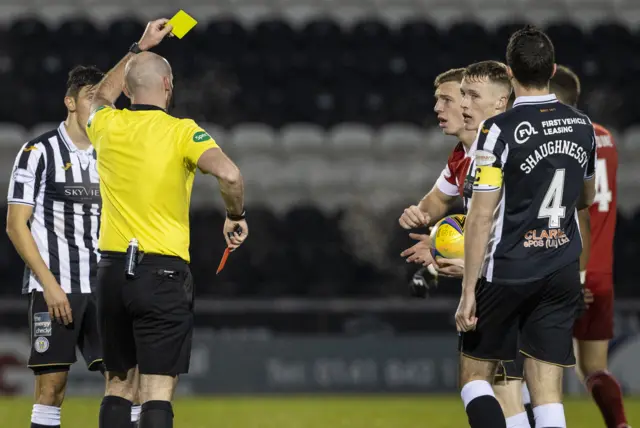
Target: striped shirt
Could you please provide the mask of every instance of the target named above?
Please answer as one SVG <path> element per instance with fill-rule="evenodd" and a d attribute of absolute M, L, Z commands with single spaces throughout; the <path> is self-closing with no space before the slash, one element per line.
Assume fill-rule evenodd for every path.
<path fill-rule="evenodd" d="M 99 255 L 97 248 L 101 203 L 99 188 L 99 179 L 96 167 L 96 154 L 92 147 L 85 150 L 78 149 L 71 140 L 63 122 L 59 127 L 26 143 L 18 153 L 12 173 L 8 193 L 8 203 L 32 205 L 34 209 L 29 224 L 32 235 L 43 259 L 62 288 L 67 293 L 90 293 L 96 277 Z M 22 291 L 26 293 L 43 290 L 38 278 L 26 266 Z"/>

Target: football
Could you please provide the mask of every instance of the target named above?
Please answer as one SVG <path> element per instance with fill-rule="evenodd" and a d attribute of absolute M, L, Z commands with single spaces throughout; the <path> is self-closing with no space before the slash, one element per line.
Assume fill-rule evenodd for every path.
<path fill-rule="evenodd" d="M 464 228 L 466 216 L 461 214 L 456 214 L 444 218 L 434 225 L 431 231 L 432 249 L 433 257 L 441 257 L 451 259 L 460 259 L 464 258 Z"/>

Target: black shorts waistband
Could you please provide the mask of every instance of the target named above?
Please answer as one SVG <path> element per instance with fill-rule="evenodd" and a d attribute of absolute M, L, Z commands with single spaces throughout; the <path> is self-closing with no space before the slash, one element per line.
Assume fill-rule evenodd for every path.
<path fill-rule="evenodd" d="M 139 257 L 148 262 L 181 262 L 186 264 L 187 262 L 181 258 L 177 256 L 168 255 L 153 253 L 146 253 L 140 252 Z M 108 259 L 126 259 L 126 252 L 106 251 L 100 251 L 101 257 Z"/>

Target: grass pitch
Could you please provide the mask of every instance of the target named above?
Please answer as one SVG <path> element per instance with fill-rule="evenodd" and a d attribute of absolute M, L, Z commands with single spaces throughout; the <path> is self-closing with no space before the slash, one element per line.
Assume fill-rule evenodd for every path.
<path fill-rule="evenodd" d="M 456 396 L 424 396 L 293 396 L 269 398 L 265 397 L 214 397 L 178 399 L 174 406 L 176 428 L 463 428 L 468 427 L 461 402 Z M 62 428 L 97 428 L 97 417 L 100 401 L 99 397 L 85 398 L 69 398 L 65 403 L 62 413 Z M 604 424 L 596 406 L 586 399 L 568 399 L 565 404 L 568 426 L 572 428 L 603 428 Z M 28 398 L 0 398 L 0 426 L 4 428 L 28 427 L 32 403 Z M 640 398 L 627 398 L 625 403 L 631 425 L 640 423 Z"/>

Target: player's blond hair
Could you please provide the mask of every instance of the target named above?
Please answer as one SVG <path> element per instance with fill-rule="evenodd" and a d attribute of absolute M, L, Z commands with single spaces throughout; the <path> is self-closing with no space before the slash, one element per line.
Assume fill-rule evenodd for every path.
<path fill-rule="evenodd" d="M 579 77 L 568 67 L 561 65 L 557 65 L 556 71 L 550 82 L 550 92 L 556 94 L 560 100 L 562 102 L 569 105 L 576 106 L 581 93 L 581 83 Z"/>
<path fill-rule="evenodd" d="M 507 66 L 501 62 L 492 60 L 488 60 L 471 64 L 464 69 L 463 78 L 472 81 L 476 80 L 487 79 L 491 82 L 504 86 L 510 94 L 512 90 L 510 79 L 507 70 Z"/>
<path fill-rule="evenodd" d="M 440 74 L 435 78 L 434 83 L 434 88 L 438 88 L 442 84 L 450 82 L 456 82 L 461 83 L 465 69 L 463 68 L 455 68 L 444 72 Z"/>

